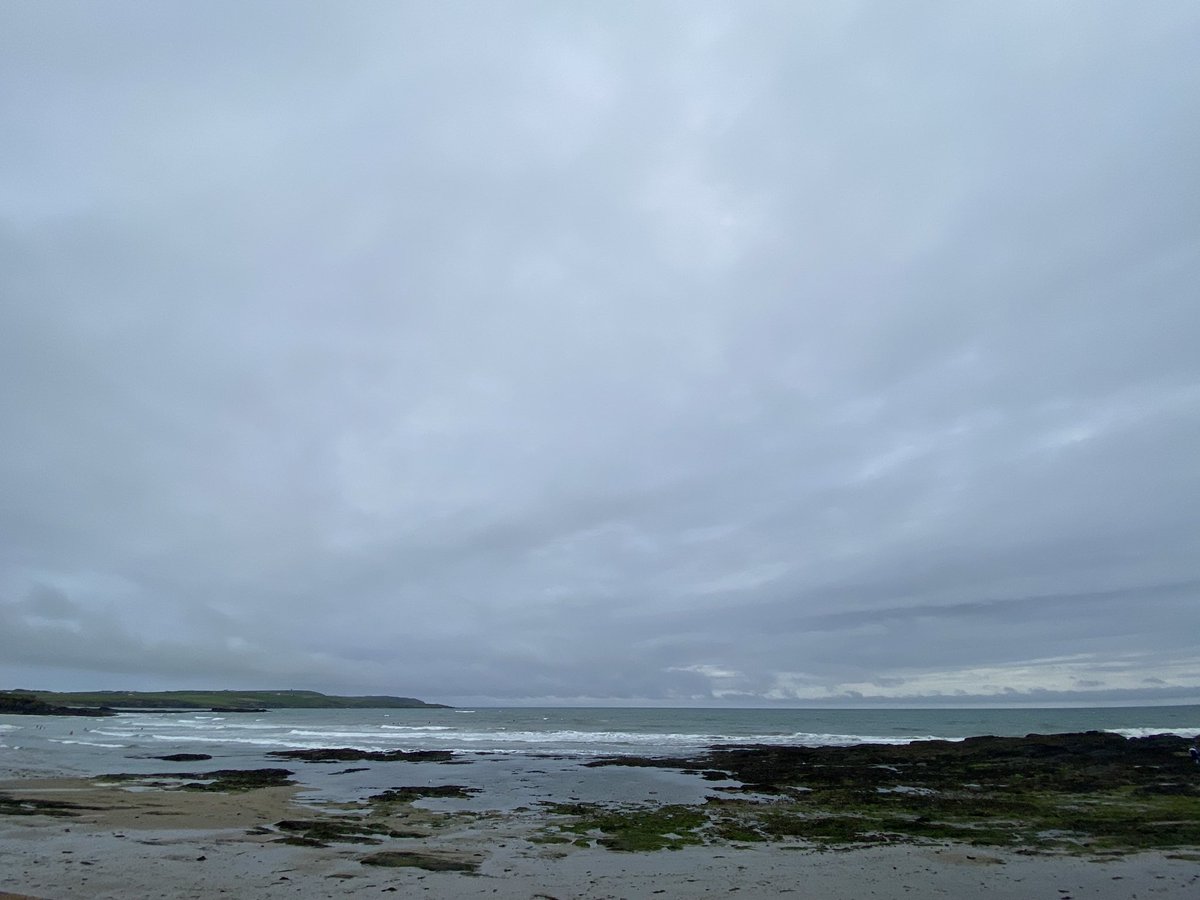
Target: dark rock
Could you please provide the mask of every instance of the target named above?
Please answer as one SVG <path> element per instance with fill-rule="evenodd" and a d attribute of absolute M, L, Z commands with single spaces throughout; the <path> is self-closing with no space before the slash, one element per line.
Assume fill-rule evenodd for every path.
<path fill-rule="evenodd" d="M 218 770 L 199 776 L 205 779 L 213 779 L 212 783 L 199 785 L 186 785 L 185 789 L 194 790 L 227 792 L 242 791 L 268 787 L 277 787 L 295 784 L 289 777 L 293 774 L 290 770 L 279 768 L 262 768 L 247 770 Z"/>
<path fill-rule="evenodd" d="M 263 768 L 246 770 L 220 770 L 198 773 L 169 772 L 165 773 L 117 773 L 100 776 L 103 780 L 120 781 L 147 781 L 155 779 L 167 779 L 174 781 L 190 778 L 194 781 L 175 788 L 179 790 L 232 793 L 270 787 L 290 786 L 296 783 L 290 779 L 293 771 L 280 768 Z"/>
<path fill-rule="evenodd" d="M 328 844 L 320 840 L 301 835 L 286 835 L 271 842 L 288 845 L 320 848 L 328 847 Z"/>
<path fill-rule="evenodd" d="M 268 752 L 268 756 L 280 759 L 295 759 L 310 762 L 338 762 L 363 760 L 381 762 L 399 761 L 418 762 L 445 762 L 453 759 L 453 752 L 438 750 L 406 751 L 367 751 L 350 748 L 325 748 L 321 749 L 311 749 L 276 751 Z"/>
<path fill-rule="evenodd" d="M 407 786 L 391 789 L 379 794 L 371 795 L 368 799 L 386 802 L 410 802 L 421 799 L 430 798 L 467 799 L 473 794 L 480 793 L 480 789 L 467 787 L 459 785 L 423 786 Z"/>
<path fill-rule="evenodd" d="M 162 756 L 150 757 L 164 761 L 180 762 L 203 761 L 209 760 L 213 758 L 211 755 L 194 753 L 179 753 Z"/>
<path fill-rule="evenodd" d="M 960 741 L 918 741 L 903 745 L 865 744 L 835 747 L 803 747 L 764 745 L 729 745 L 713 747 L 697 758 L 612 757 L 586 762 L 585 766 L 647 766 L 697 771 L 720 770 L 761 792 L 785 792 L 788 787 L 802 786 L 870 791 L 899 784 L 926 788 L 959 787 L 970 782 L 987 788 L 1019 779 L 1027 789 L 1044 788 L 1084 792 L 1121 786 L 1144 786 L 1172 781 L 1168 776 L 1192 772 L 1186 754 L 1188 740 L 1170 734 L 1130 739 L 1109 732 L 1090 732 L 1016 737 L 979 736 Z"/>
<path fill-rule="evenodd" d="M 1174 734 L 1157 734 L 1142 737 L 1138 737 L 1130 739 L 1131 744 L 1144 750 L 1164 750 L 1172 752 L 1178 751 L 1187 744 L 1186 740 Z"/>

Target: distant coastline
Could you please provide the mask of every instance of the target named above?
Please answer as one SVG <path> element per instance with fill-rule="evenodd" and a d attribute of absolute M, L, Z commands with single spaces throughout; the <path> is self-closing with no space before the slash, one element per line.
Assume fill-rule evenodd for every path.
<path fill-rule="evenodd" d="M 340 696 L 305 690 L 243 691 L 222 690 L 216 691 L 192 690 L 154 692 L 130 691 L 63 692 L 16 689 L 0 691 L 0 713 L 38 715 L 106 715 L 122 709 L 151 710 L 210 710 L 228 712 L 244 712 L 299 708 L 330 709 L 401 708 L 446 709 L 451 707 L 407 697 L 385 696 Z"/>

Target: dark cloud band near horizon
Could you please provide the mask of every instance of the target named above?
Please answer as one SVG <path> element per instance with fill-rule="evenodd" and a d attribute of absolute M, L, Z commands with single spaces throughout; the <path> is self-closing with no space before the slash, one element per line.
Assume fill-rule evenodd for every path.
<path fill-rule="evenodd" d="M 580 7 L 538 3 L 12 3 L 0 9 L 0 687 L 292 687 L 475 703 L 852 704 L 1200 702 L 1200 352 L 1200 60 L 1200 7 L 1180 2 L 834 4 L 651 2 Z"/>

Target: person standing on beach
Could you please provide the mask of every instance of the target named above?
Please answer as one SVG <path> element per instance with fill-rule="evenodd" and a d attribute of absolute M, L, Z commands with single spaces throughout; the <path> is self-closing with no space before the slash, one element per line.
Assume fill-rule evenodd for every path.
<path fill-rule="evenodd" d="M 1200 737 L 1197 737 L 1193 745 L 1189 750 L 1189 754 L 1192 760 L 1195 764 L 1200 765 Z"/>

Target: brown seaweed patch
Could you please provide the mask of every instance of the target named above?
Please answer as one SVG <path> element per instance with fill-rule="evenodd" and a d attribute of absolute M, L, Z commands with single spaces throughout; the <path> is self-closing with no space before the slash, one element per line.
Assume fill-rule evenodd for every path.
<path fill-rule="evenodd" d="M 409 867 L 438 872 L 460 872 L 474 874 L 478 872 L 479 862 L 464 859 L 411 851 L 382 851 L 362 858 L 360 862 L 365 865 L 388 867 Z"/>
<path fill-rule="evenodd" d="M 18 799 L 6 794 L 0 794 L 0 815 L 41 815 L 63 817 L 76 817 L 81 810 L 93 810 L 97 808 L 85 806 L 64 801 L 45 800 L 32 798 L 26 799 Z"/>
<path fill-rule="evenodd" d="M 274 827 L 289 834 L 275 842 L 307 846 L 325 847 L 331 842 L 379 844 L 382 837 L 394 837 L 405 836 L 384 826 L 350 819 L 331 818 L 310 820 L 284 820 L 276 823 Z"/>
<path fill-rule="evenodd" d="M 401 751 L 366 751 L 353 748 L 321 748 L 278 751 L 269 752 L 267 756 L 279 759 L 292 759 L 313 762 L 371 761 L 380 762 L 400 761 L 415 762 L 447 762 L 453 760 L 453 751 L 435 750 Z"/>

